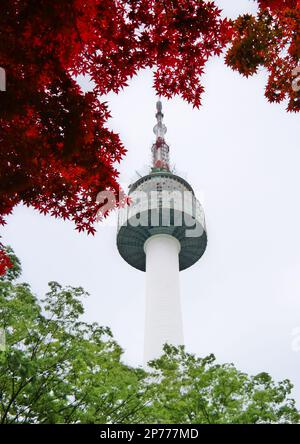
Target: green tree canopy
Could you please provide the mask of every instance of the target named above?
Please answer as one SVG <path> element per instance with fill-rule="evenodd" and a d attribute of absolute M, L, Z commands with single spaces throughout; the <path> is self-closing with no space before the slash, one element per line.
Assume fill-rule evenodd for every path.
<path fill-rule="evenodd" d="M 49 283 L 50 289 L 43 300 L 39 300 L 32 292 L 28 284 L 19 282 L 20 263 L 10 249 L 9 253 L 14 266 L 0 281 L 0 326 L 5 330 L 6 344 L 4 351 L 0 351 L 0 423 L 181 423 L 185 424 L 218 423 L 296 423 L 300 421 L 300 415 L 295 406 L 295 402 L 289 398 L 292 386 L 288 380 L 277 383 L 265 372 L 253 377 L 239 371 L 231 364 L 218 365 L 213 355 L 201 359 L 184 351 L 183 347 L 177 348 L 166 345 L 163 356 L 150 364 L 147 372 L 140 368 L 133 368 L 121 362 L 122 350 L 113 338 L 110 329 L 82 321 L 84 310 L 82 300 L 88 294 L 81 288 L 68 287 L 64 288 L 54 281 Z"/>

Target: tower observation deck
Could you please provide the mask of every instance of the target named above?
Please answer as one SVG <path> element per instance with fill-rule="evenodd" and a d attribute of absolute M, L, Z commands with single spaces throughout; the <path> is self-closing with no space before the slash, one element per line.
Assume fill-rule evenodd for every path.
<path fill-rule="evenodd" d="M 152 167 L 148 174 L 140 178 L 129 187 L 130 205 L 119 210 L 117 238 L 117 246 L 120 254 L 128 264 L 139 270 L 146 272 L 146 307 L 144 363 L 159 356 L 162 351 L 163 344 L 182 345 L 183 341 L 179 286 L 179 271 L 189 268 L 199 260 L 206 249 L 207 239 L 204 212 L 192 188 L 187 181 L 172 172 L 170 167 L 169 152 L 169 147 L 165 140 L 167 129 L 163 122 L 162 103 L 158 101 L 156 107 L 156 116 L 157 122 L 153 130 L 156 138 L 152 146 Z"/>

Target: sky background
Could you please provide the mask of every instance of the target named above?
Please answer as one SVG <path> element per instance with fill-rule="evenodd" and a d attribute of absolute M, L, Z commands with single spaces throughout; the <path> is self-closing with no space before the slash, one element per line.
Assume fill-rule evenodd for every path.
<path fill-rule="evenodd" d="M 284 105 L 271 105 L 265 99 L 264 92 L 267 76 L 263 71 L 248 80 L 226 67 L 221 59 L 216 59 L 208 64 L 203 80 L 205 91 L 202 108 L 198 111 L 180 99 L 162 100 L 171 159 L 178 172 L 188 179 L 205 210 L 208 234 L 208 247 L 206 253 L 197 264 L 180 274 L 185 341 L 187 350 L 200 356 L 214 353 L 219 362 L 232 362 L 241 370 L 252 374 L 267 371 L 277 380 L 290 378 L 295 386 L 294 395 L 300 408 L 300 176 L 299 114 L 287 114 Z M 129 266 L 119 255 L 116 246 L 116 214 L 112 214 L 107 222 L 98 225 L 98 231 L 95 237 L 76 232 L 72 224 L 41 215 L 37 211 L 19 206 L 8 219 L 6 227 L 2 230 L 4 243 L 11 245 L 23 263 L 23 280 L 31 283 L 33 291 L 41 297 L 46 291 L 48 281 L 54 280 L 66 285 L 83 286 L 91 295 L 84 302 L 87 320 L 111 327 L 115 337 L 124 349 L 124 362 L 141 366 L 143 351 L 144 303 L 145 275 Z M 143 172 L 150 163 L 150 150 L 154 137 L 152 130 L 155 123 L 155 92 L 152 87 L 152 71 L 141 71 L 120 94 L 106 96 L 113 117 L 109 122 L 110 128 L 119 133 L 129 152 L 120 165 L 120 183 L 126 187 L 135 176 L 135 171 Z M 234 17 L 243 12 L 255 12 L 255 4 L 248 0 L 218 0 L 217 4 L 223 8 L 225 15 Z"/>

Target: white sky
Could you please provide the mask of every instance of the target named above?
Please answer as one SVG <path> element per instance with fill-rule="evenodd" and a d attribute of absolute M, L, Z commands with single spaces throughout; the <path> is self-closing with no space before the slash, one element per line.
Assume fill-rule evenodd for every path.
<path fill-rule="evenodd" d="M 177 169 L 187 177 L 204 207 L 208 232 L 208 247 L 204 256 L 195 266 L 181 273 L 181 284 L 185 339 L 187 350 L 202 356 L 215 352 L 219 362 L 233 362 L 238 368 L 251 374 L 267 370 L 276 379 L 290 378 L 295 385 L 294 395 L 300 405 L 300 174 L 299 115 L 285 113 L 285 106 L 269 104 L 263 96 L 267 75 L 263 72 L 248 80 L 233 72 L 219 59 L 209 63 L 203 80 L 206 89 L 202 109 L 196 110 L 180 99 L 163 100 L 165 122 L 168 128 L 167 139 L 171 148 L 171 158 Z M 83 286 L 91 295 L 84 303 L 88 320 L 110 326 L 115 336 L 125 351 L 124 360 L 130 364 L 141 365 L 143 345 L 144 301 L 144 274 L 132 268 L 118 255 L 113 214 L 109 223 L 99 226 L 97 235 L 93 237 L 76 233 L 72 224 L 39 215 L 36 211 L 19 206 L 14 212 L 3 231 L 3 241 L 13 247 L 23 263 L 23 280 L 31 283 L 33 291 L 41 296 L 47 289 L 47 281 L 54 280 L 66 285 Z M 118 95 L 110 94 L 108 98 L 113 117 L 109 126 L 119 133 L 129 152 L 120 167 L 122 184 L 129 184 L 136 170 L 143 171 L 150 158 L 156 99 L 150 71 L 143 71 Z M 225 14 L 233 17 L 242 12 L 255 11 L 254 4 L 249 0 L 232 1 L 220 0 L 216 3 L 222 7 Z"/>

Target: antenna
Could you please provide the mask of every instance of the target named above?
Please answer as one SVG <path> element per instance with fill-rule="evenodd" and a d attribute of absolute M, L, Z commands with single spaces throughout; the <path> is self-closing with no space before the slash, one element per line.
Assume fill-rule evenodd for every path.
<path fill-rule="evenodd" d="M 165 140 L 165 135 L 167 132 L 167 128 L 163 122 L 164 115 L 162 111 L 162 103 L 159 99 L 156 104 L 156 115 L 157 122 L 153 129 L 153 131 L 156 136 L 156 140 L 152 147 L 152 157 L 153 155 L 152 170 L 153 172 L 158 171 L 170 171 L 169 162 L 169 147 Z"/>

